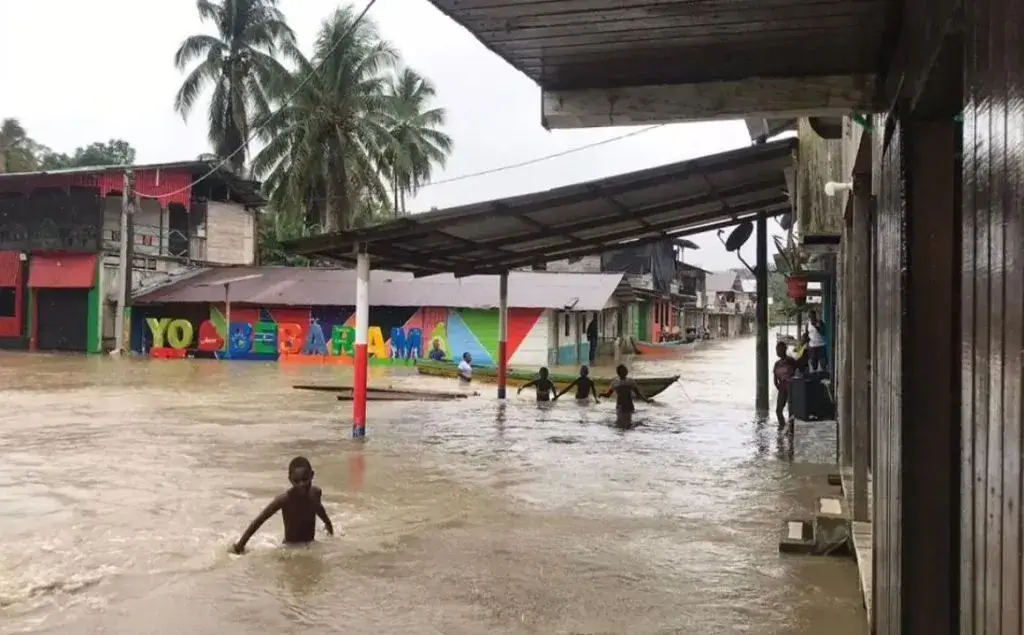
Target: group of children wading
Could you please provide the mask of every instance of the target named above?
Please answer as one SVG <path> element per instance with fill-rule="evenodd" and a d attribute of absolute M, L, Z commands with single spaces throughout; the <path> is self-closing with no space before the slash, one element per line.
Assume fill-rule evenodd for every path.
<path fill-rule="evenodd" d="M 599 396 L 595 382 L 589 376 L 589 368 L 584 364 L 580 369 L 579 376 L 559 392 L 555 393 L 555 386 L 546 367 L 541 367 L 536 378 L 527 382 L 518 389 L 517 394 L 530 387 L 535 387 L 537 402 L 554 401 L 576 387 L 575 400 L 587 402 L 592 394 L 596 404 Z M 636 382 L 628 377 L 628 368 L 621 364 L 616 367 L 617 378 L 612 381 L 608 389 L 600 397 L 616 396 L 616 427 L 629 428 L 633 427 L 632 416 L 635 410 L 633 396 L 645 401 L 651 401 L 640 390 Z"/>

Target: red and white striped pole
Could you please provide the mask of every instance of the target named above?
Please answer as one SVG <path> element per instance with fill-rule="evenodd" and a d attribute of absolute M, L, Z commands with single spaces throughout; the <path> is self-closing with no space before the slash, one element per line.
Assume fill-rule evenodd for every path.
<path fill-rule="evenodd" d="M 498 366 L 497 370 L 498 386 L 498 399 L 506 399 L 507 350 L 508 312 L 508 271 L 500 274 L 499 291 L 498 340 Z"/>
<path fill-rule="evenodd" d="M 356 309 L 354 355 L 353 418 L 352 438 L 361 438 L 365 436 L 367 395 L 368 361 L 369 295 L 370 261 L 364 246 L 360 245 L 357 252 L 356 279 Z"/>

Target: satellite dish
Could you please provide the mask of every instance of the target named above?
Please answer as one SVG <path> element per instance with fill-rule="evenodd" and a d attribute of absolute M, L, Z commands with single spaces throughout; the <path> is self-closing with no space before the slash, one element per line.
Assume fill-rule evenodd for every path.
<path fill-rule="evenodd" d="M 675 239 L 675 244 L 680 247 L 687 249 L 696 250 L 700 249 L 699 245 L 687 239 L 683 238 Z"/>
<path fill-rule="evenodd" d="M 792 212 L 788 212 L 781 215 L 776 219 L 781 228 L 785 230 L 789 230 L 793 224 L 793 217 Z"/>
<path fill-rule="evenodd" d="M 749 239 L 753 232 L 754 226 L 752 222 L 748 220 L 737 225 L 729 235 L 725 242 L 726 249 L 730 252 L 737 252 Z"/>

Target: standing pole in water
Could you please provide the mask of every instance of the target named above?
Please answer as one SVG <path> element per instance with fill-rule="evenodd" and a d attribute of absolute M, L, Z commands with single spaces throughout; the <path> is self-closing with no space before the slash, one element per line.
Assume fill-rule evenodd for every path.
<path fill-rule="evenodd" d="M 498 388 L 498 399 L 506 399 L 507 341 L 508 321 L 507 317 L 508 309 L 508 280 L 509 274 L 506 270 L 500 274 L 499 291 L 498 340 L 498 366 L 497 370 Z"/>
<path fill-rule="evenodd" d="M 769 410 L 768 367 L 768 311 L 767 298 L 768 276 L 767 237 L 767 217 L 764 213 L 757 216 L 756 227 L 756 325 L 757 329 L 756 342 L 756 399 L 755 408 L 759 411 L 765 411 Z"/>
<path fill-rule="evenodd" d="M 356 309 L 354 353 L 353 420 L 352 438 L 361 438 L 365 436 L 367 391 L 368 350 L 369 290 L 370 267 L 369 256 L 364 245 L 359 245 L 357 249 L 356 282 Z"/>
<path fill-rule="evenodd" d="M 130 226 L 130 215 L 132 211 L 134 180 L 130 170 L 126 170 L 123 175 L 122 204 L 120 218 L 118 276 L 118 292 L 115 317 L 115 350 L 117 354 L 124 354 L 126 345 L 131 346 L 124 340 L 127 305 L 130 295 L 130 249 L 131 245 Z"/>

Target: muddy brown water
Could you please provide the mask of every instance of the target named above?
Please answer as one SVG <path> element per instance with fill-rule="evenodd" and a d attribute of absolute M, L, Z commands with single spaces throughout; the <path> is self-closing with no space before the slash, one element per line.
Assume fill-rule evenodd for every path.
<path fill-rule="evenodd" d="M 806 515 L 814 498 L 828 491 L 824 480 L 834 453 L 834 428 L 819 424 L 799 431 L 792 460 L 770 425 L 758 425 L 753 416 L 753 340 L 709 344 L 680 361 L 636 364 L 634 373 L 681 373 L 684 379 L 652 405 L 639 406 L 640 428 L 626 433 L 614 430 L 612 405 L 581 407 L 570 401 L 541 409 L 525 394 L 499 406 L 489 385 L 475 386 L 484 394 L 456 403 L 370 403 L 367 443 L 349 441 L 349 406 L 327 395 L 292 391 L 291 383 L 345 381 L 344 370 L 244 363 L 125 360 L 8 354 L 0 357 L 0 633 L 219 634 L 277 633 L 484 634 L 832 633 L 860 635 L 866 631 L 854 566 L 848 559 L 782 557 L 776 552 L 782 519 Z M 273 518 L 255 538 L 246 556 L 229 555 L 228 547 L 270 497 L 286 486 L 285 465 L 296 453 L 310 456 L 334 524 L 344 533 L 305 549 L 280 548 L 281 520 Z M 421 388 L 452 386 L 446 380 L 413 376 L 373 378 Z"/>

